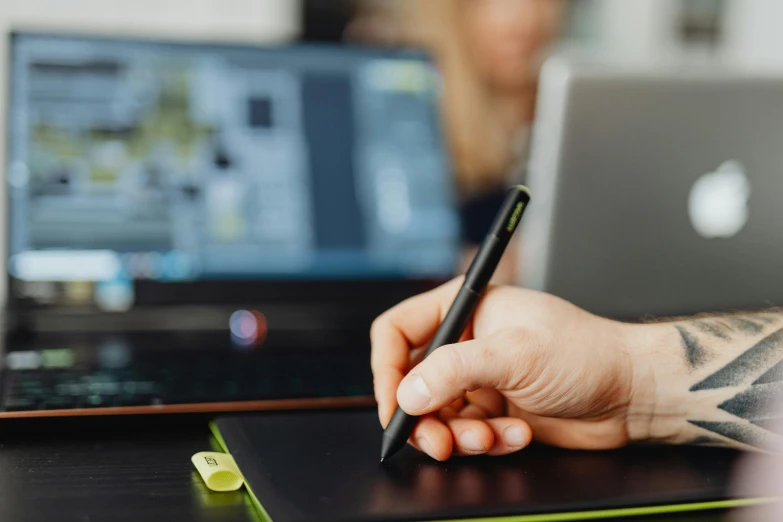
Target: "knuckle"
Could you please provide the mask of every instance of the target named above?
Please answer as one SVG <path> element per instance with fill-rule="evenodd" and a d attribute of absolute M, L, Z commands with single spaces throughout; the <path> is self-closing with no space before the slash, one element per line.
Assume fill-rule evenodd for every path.
<path fill-rule="evenodd" d="M 375 318 L 372 322 L 370 328 L 370 335 L 371 339 L 377 339 L 382 333 L 384 329 L 386 329 L 389 322 L 389 312 L 387 311 Z"/>
<path fill-rule="evenodd" d="M 374 319 L 371 324 L 370 329 L 370 335 L 373 336 L 377 334 L 379 329 L 382 327 L 382 324 L 384 320 L 384 315 L 382 314 Z"/>
<path fill-rule="evenodd" d="M 394 314 L 388 317 L 388 323 L 392 326 L 400 330 L 404 330 L 406 326 L 415 322 L 417 315 L 421 312 L 416 308 L 408 306 L 396 309 Z"/>

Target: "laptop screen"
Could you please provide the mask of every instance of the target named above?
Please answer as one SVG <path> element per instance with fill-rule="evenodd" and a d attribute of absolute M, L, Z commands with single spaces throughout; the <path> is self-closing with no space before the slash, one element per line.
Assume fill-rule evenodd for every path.
<path fill-rule="evenodd" d="M 176 282 L 228 280 L 435 278 L 451 275 L 457 259 L 458 224 L 437 115 L 438 78 L 428 61 L 414 53 L 326 47 L 250 47 L 17 34 L 12 44 L 8 141 L 8 266 L 13 291 L 30 297 L 70 283 L 91 284 L 102 307 L 121 310 L 131 299 L 135 281 Z"/>

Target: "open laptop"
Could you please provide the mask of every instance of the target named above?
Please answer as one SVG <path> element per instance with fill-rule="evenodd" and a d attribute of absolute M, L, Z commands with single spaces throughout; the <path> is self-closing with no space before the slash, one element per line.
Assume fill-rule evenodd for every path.
<path fill-rule="evenodd" d="M 458 251 L 458 222 L 437 117 L 438 80 L 426 58 L 412 52 L 320 47 L 250 47 L 17 33 L 12 37 L 7 134 L 7 231 L 8 300 L 0 382 L 0 417 L 204 411 L 324 406 L 367 403 L 372 394 L 368 332 L 372 318 L 399 300 L 440 283 L 454 272 Z"/>
<path fill-rule="evenodd" d="M 523 224 L 523 285 L 557 294 L 593 312 L 626 319 L 726 310 L 757 309 L 783 304 L 783 204 L 783 76 L 766 76 L 728 71 L 699 71 L 679 69 L 628 70 L 616 67 L 580 64 L 556 57 L 547 63 L 542 73 L 530 163 L 529 184 L 534 199 Z"/>

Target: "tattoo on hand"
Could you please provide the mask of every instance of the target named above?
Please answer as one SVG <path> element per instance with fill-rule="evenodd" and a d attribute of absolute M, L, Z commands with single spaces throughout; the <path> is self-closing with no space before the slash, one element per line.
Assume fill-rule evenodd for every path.
<path fill-rule="evenodd" d="M 702 366 L 707 361 L 709 357 L 705 349 L 702 345 L 688 330 L 678 324 L 676 327 L 681 337 L 683 346 L 685 353 L 685 357 L 690 369 L 694 369 Z"/>
<path fill-rule="evenodd" d="M 763 325 L 750 320 L 740 316 L 730 317 L 727 320 L 732 324 L 740 331 L 752 335 L 761 333 L 764 329 Z"/>
<path fill-rule="evenodd" d="M 691 371 L 702 367 L 711 360 L 713 351 L 707 349 L 709 337 L 724 342 L 755 336 L 777 327 L 741 354 L 692 386 L 689 391 L 696 393 L 732 387 L 740 388 L 732 397 L 719 404 L 718 408 L 734 417 L 735 421 L 708 419 L 688 419 L 689 424 L 711 433 L 691 439 L 692 444 L 730 445 L 731 441 L 758 448 L 783 448 L 783 421 L 777 408 L 783 398 L 783 327 L 783 314 L 777 312 L 761 314 L 697 319 L 688 323 L 691 327 L 686 328 L 682 323 L 675 325 L 682 341 L 685 359 Z"/>
<path fill-rule="evenodd" d="M 695 327 L 704 333 L 709 334 L 723 340 L 731 340 L 732 328 L 722 321 L 718 320 L 697 320 L 692 323 Z"/>
<path fill-rule="evenodd" d="M 724 446 L 725 442 L 720 438 L 715 436 L 707 435 L 700 435 L 693 438 L 686 443 L 692 445 L 701 445 Z"/>
<path fill-rule="evenodd" d="M 739 356 L 704 379 L 691 387 L 689 391 L 696 391 L 734 386 L 745 386 L 752 385 L 755 380 L 761 377 L 783 359 L 783 328 L 767 336 Z"/>

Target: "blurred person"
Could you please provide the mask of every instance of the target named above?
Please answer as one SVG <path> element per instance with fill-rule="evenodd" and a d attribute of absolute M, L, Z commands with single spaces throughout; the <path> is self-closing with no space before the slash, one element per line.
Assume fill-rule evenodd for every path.
<path fill-rule="evenodd" d="M 407 300 L 377 318 L 371 330 L 374 385 L 381 425 L 386 426 L 398 404 L 409 414 L 421 417 L 410 440 L 413 445 L 439 461 L 454 455 L 502 455 L 525 448 L 533 438 L 554 446 L 577 449 L 612 449 L 634 442 L 709 445 L 782 453 L 783 439 L 779 426 L 767 419 L 783 385 L 783 310 L 724 315 L 708 315 L 647 324 L 623 323 L 595 316 L 553 295 L 512 287 L 489 287 L 459 343 L 440 347 L 426 360 L 418 362 L 460 287 L 461 277 L 434 290 Z"/>
<path fill-rule="evenodd" d="M 483 238 L 502 200 L 507 185 L 522 181 L 522 167 L 525 163 L 531 124 L 533 119 L 538 75 L 543 60 L 558 35 L 566 0 L 366 0 L 360 3 L 359 15 L 348 29 L 348 38 L 394 45 L 410 45 L 424 48 L 431 53 L 444 78 L 443 114 L 457 186 L 461 199 L 464 238 L 468 244 L 477 245 Z M 495 281 L 510 281 L 513 277 L 516 249 L 511 248 L 503 264 L 499 267 Z M 473 249 L 469 249 L 464 259 L 472 258 Z"/>
<path fill-rule="evenodd" d="M 301 0 L 301 14 L 302 26 L 299 39 L 308 42 L 322 42 L 337 43 L 342 42 L 345 35 L 346 27 L 353 17 L 356 10 L 355 0 Z"/>

